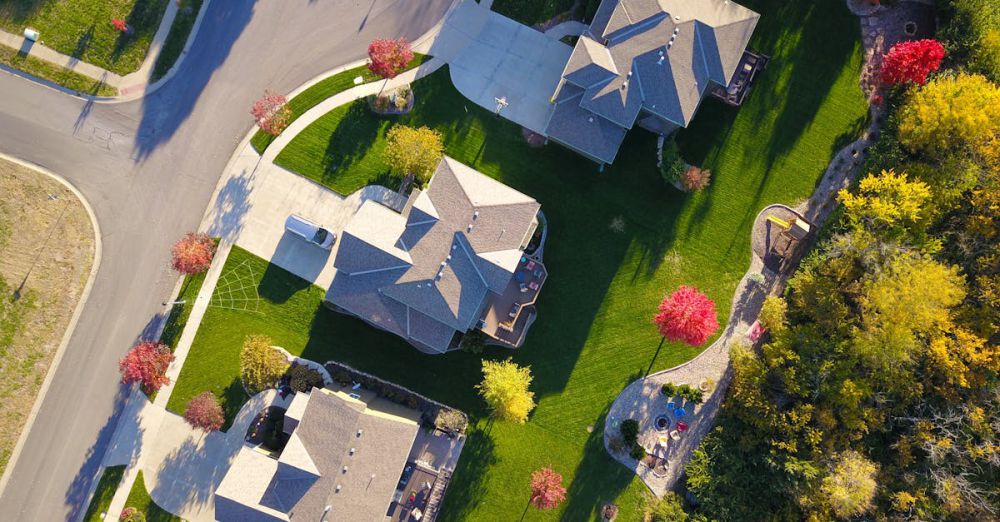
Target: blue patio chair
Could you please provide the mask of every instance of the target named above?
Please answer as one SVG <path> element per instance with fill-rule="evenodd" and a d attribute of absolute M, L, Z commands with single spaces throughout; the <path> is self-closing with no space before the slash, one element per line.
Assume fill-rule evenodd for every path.
<path fill-rule="evenodd" d="M 678 418 L 682 418 L 686 413 L 686 411 L 682 408 L 676 408 L 674 411 L 674 415 Z"/>

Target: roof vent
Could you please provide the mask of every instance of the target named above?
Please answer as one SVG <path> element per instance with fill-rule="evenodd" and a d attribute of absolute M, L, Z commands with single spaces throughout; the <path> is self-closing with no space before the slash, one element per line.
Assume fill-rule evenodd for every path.
<path fill-rule="evenodd" d="M 473 220 L 477 219 L 479 214 L 478 210 L 473 212 Z"/>
<path fill-rule="evenodd" d="M 347 473 L 348 469 L 348 466 L 344 465 L 342 469 L 342 473 Z"/>
<path fill-rule="evenodd" d="M 681 19 L 681 17 L 680 16 L 676 16 L 673 18 L 677 21 L 680 21 Z"/>
<path fill-rule="evenodd" d="M 679 28 L 677 27 L 675 27 L 673 31 L 674 36 L 675 35 L 679 33 Z"/>
<path fill-rule="evenodd" d="M 358 429 L 356 436 L 359 437 L 361 437 L 363 433 L 363 429 Z"/>
<path fill-rule="evenodd" d="M 593 117 L 591 116 L 588 117 L 588 122 L 593 123 L 594 121 Z"/>
<path fill-rule="evenodd" d="M 353 456 L 354 455 L 356 450 L 355 449 L 353 446 L 349 451 L 349 455 Z"/>
<path fill-rule="evenodd" d="M 335 492 L 338 493 L 341 491 L 341 485 L 339 484 L 337 484 L 335 488 Z"/>
<path fill-rule="evenodd" d="M 474 226 L 473 224 L 469 224 L 467 228 L 467 232 L 471 232 Z"/>

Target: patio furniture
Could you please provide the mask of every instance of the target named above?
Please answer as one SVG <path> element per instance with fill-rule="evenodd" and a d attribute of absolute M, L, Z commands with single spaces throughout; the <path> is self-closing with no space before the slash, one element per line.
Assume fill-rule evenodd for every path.
<path fill-rule="evenodd" d="M 688 430 L 688 426 L 686 423 L 682 422 L 679 421 L 676 427 L 678 431 L 682 433 Z"/>
<path fill-rule="evenodd" d="M 680 432 L 677 430 L 672 430 L 669 434 L 670 438 L 674 440 L 675 441 L 679 441 L 681 437 Z"/>
<path fill-rule="evenodd" d="M 533 281 L 529 283 L 528 286 L 531 290 L 536 291 L 539 289 L 539 285 L 538 282 L 534 281 Z"/>
<path fill-rule="evenodd" d="M 671 399 L 667 403 L 667 407 L 668 411 L 672 411 L 674 410 L 676 406 L 675 401 Z"/>
<path fill-rule="evenodd" d="M 677 408 L 673 410 L 674 415 L 678 418 L 682 418 L 685 414 L 686 416 L 686 412 L 684 408 Z"/>
<path fill-rule="evenodd" d="M 511 308 L 508 315 L 511 319 L 516 317 L 519 310 L 519 305 L 516 303 L 514 303 Z"/>
<path fill-rule="evenodd" d="M 542 277 L 544 272 L 539 268 L 540 269 L 535 270 L 534 273 L 533 273 L 536 278 L 538 278 Z"/>
<path fill-rule="evenodd" d="M 524 283 L 525 281 L 525 273 L 520 271 L 518 271 L 515 275 L 515 279 L 520 283 Z"/>
<path fill-rule="evenodd" d="M 526 266 L 526 269 L 530 271 L 531 270 L 533 270 L 536 265 L 535 261 L 531 260 L 530 262 L 529 260 Z"/>

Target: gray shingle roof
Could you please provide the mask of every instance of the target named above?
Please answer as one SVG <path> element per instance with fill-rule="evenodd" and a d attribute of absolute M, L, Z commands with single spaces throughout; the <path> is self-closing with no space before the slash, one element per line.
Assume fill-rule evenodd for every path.
<path fill-rule="evenodd" d="M 576 102 L 583 111 L 573 111 L 566 107 L 555 106 L 546 130 L 547 135 L 590 156 L 599 158 L 614 157 L 616 150 L 610 154 L 602 137 L 614 130 L 598 121 L 596 125 L 589 119 L 592 114 L 620 127 L 631 128 L 643 110 L 681 126 L 688 125 L 711 81 L 727 86 L 758 22 L 758 14 L 729 0 L 603 0 L 587 33 L 579 39 L 564 73 L 564 81 L 557 89 L 556 100 L 564 99 L 561 92 L 574 85 L 584 87 Z M 606 49 L 614 66 L 606 64 L 605 55 L 596 47 Z M 569 136 L 575 127 L 582 136 Z"/>
<path fill-rule="evenodd" d="M 292 434 L 292 439 L 277 461 L 248 448 L 241 450 L 216 492 L 217 517 L 225 520 L 274 520 L 276 514 L 286 514 L 291 521 L 314 521 L 319 519 L 327 505 L 332 507 L 327 520 L 379 520 L 384 518 L 417 433 L 416 412 L 408 419 L 368 409 L 364 403 L 326 390 L 314 390 L 310 395 L 302 421 Z M 318 475 L 314 475 L 284 461 L 292 459 L 302 460 L 303 455 L 315 464 Z M 245 507 L 241 512 L 233 508 L 233 504 Z"/>
<path fill-rule="evenodd" d="M 566 85 L 561 89 L 546 129 L 548 137 L 600 162 L 609 163 L 613 161 L 628 130 L 580 107 L 579 101 L 584 90 L 572 85 Z"/>
<path fill-rule="evenodd" d="M 455 333 L 469 330 L 478 321 L 491 293 L 503 291 L 512 276 L 527 238 L 534 229 L 539 204 L 533 199 L 446 156 L 439 165 L 426 190 L 413 197 L 401 215 L 370 201 L 364 203 L 346 228 L 334 264 L 337 271 L 327 293 L 327 300 L 350 312 L 393 332 L 439 351 L 445 351 Z M 418 325 L 409 311 L 419 312 Z"/>

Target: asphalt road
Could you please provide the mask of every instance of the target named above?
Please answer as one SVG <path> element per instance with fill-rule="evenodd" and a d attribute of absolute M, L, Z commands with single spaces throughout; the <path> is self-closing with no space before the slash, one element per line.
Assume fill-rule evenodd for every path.
<path fill-rule="evenodd" d="M 326 70 L 363 57 L 369 40 L 380 37 L 418 38 L 440 20 L 452 0 L 212 0 L 197 38 L 177 74 L 153 94 L 133 103 L 92 104 L 0 71 L 0 151 L 45 167 L 69 179 L 85 196 L 94 208 L 102 232 L 103 258 L 92 292 L 6 487 L 0 496 L 0 519 L 30 521 L 76 520 L 83 514 L 126 392 L 118 381 L 117 360 L 157 317 L 177 278 L 169 269 L 169 246 L 186 231 L 196 229 L 230 155 L 252 125 L 249 107 L 267 89 L 285 93 Z"/>

